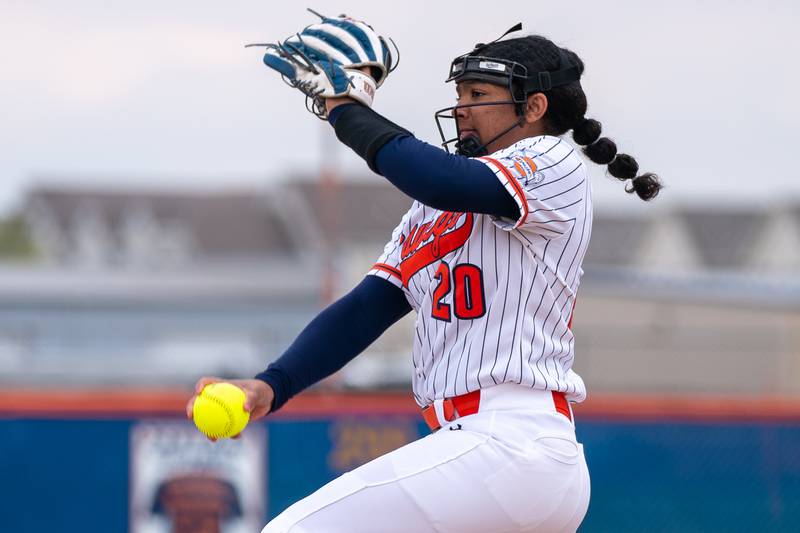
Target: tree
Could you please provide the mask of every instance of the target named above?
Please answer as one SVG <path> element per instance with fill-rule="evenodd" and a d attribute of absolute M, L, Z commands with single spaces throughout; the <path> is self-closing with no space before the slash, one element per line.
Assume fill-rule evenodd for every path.
<path fill-rule="evenodd" d="M 32 260 L 37 257 L 37 250 L 32 238 L 29 226 L 20 214 L 14 214 L 3 220 L 0 220 L 0 260 L 6 260 L 19 261 Z"/>

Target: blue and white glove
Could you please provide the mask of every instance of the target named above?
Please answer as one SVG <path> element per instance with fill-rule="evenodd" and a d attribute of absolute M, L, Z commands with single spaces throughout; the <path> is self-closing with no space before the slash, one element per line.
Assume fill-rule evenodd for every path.
<path fill-rule="evenodd" d="M 307 95 L 307 108 L 322 119 L 326 118 L 325 99 L 347 96 L 371 107 L 376 89 L 382 85 L 389 73 L 394 70 L 393 57 L 384 38 L 380 36 L 366 23 L 344 16 L 333 18 L 325 17 L 311 11 L 321 17 L 321 22 L 310 26 L 282 42 L 259 45 L 268 47 L 263 59 L 266 65 L 280 73 L 287 83 Z"/>

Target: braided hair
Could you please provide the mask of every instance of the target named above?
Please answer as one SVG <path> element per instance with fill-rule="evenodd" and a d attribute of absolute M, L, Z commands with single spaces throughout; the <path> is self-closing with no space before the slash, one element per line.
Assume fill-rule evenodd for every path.
<path fill-rule="evenodd" d="M 543 119 L 546 133 L 559 136 L 572 129 L 572 137 L 590 160 L 599 165 L 608 165 L 608 173 L 623 182 L 630 181 L 625 190 L 629 193 L 635 193 L 645 201 L 655 198 L 663 186 L 655 173 L 645 173 L 638 175 L 639 165 L 631 155 L 617 152 L 617 146 L 611 139 L 601 136 L 602 129 L 599 121 L 586 117 L 587 99 L 580 82 L 575 82 L 555 87 L 543 92 L 548 100 L 548 107 Z M 547 38 L 535 35 L 493 42 L 480 48 L 480 55 L 499 58 L 517 62 L 525 66 L 529 74 L 544 71 L 555 71 L 569 66 L 561 64 L 563 56 L 583 74 L 584 64 L 577 54 L 567 49 L 561 49 Z"/>

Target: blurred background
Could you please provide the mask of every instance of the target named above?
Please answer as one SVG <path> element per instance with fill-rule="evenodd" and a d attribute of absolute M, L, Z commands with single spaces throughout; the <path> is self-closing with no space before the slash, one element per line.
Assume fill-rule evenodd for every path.
<path fill-rule="evenodd" d="M 0 489 L 0 509 L 10 532 L 69 531 L 256 531 L 273 515 L 340 473 L 426 433 L 410 397 L 411 317 L 404 319 L 339 374 L 288 405 L 283 414 L 249 429 L 245 439 L 211 447 L 180 415 L 194 380 L 203 375 L 250 377 L 276 358 L 321 308 L 359 282 L 412 202 L 337 142 L 330 127 L 304 111 L 302 94 L 285 87 L 246 43 L 280 40 L 316 20 L 304 7 L 263 2 L 33 1 L 0 0 L 0 343 L 0 477 L 19 481 Z M 800 109 L 796 99 L 799 13 L 796 2 L 688 1 L 536 4 L 507 1 L 428 4 L 410 0 L 401 7 L 362 1 L 323 2 L 310 7 L 329 15 L 343 13 L 363 19 L 398 42 L 401 66 L 377 93 L 375 108 L 434 145 L 439 143 L 432 112 L 454 104 L 455 88 L 444 83 L 450 61 L 479 42 L 491 41 L 517 22 L 577 52 L 587 65 L 583 80 L 591 118 L 647 171 L 657 172 L 668 187 L 649 205 L 625 193 L 622 185 L 592 164 L 596 219 L 575 317 L 576 370 L 588 384 L 589 399 L 575 411 L 592 475 L 593 500 L 581 531 L 791 531 L 800 517 L 800 187 L 794 153 Z"/>

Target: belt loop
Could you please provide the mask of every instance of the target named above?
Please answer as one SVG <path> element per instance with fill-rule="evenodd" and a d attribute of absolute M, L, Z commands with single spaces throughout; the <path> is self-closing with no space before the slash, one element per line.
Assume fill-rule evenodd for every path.
<path fill-rule="evenodd" d="M 435 399 L 433 403 L 433 408 L 440 425 L 443 426 L 456 418 L 455 410 L 452 398 L 446 398 L 444 399 Z"/>
<path fill-rule="evenodd" d="M 432 406 L 440 427 L 444 426 L 448 421 L 444 418 L 443 405 L 444 399 L 434 399 Z"/>

